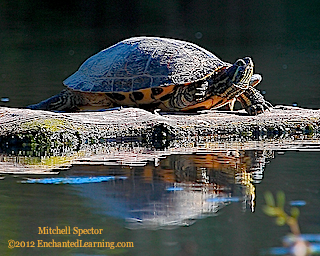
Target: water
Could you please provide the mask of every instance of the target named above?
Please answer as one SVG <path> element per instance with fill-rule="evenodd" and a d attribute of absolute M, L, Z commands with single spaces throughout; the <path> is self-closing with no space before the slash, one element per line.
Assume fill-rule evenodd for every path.
<path fill-rule="evenodd" d="M 263 213 L 264 195 L 266 191 L 276 192 L 282 190 L 286 196 L 286 209 L 290 210 L 290 201 L 303 201 L 306 205 L 298 206 L 301 212 L 299 222 L 302 234 L 319 234 L 320 229 L 319 216 L 319 182 L 317 178 L 319 169 L 319 152 L 297 152 L 219 150 L 215 152 L 177 155 L 168 155 L 129 165 L 121 165 L 121 160 L 116 161 L 105 157 L 102 163 L 83 164 L 79 161 L 68 169 L 60 171 L 59 175 L 38 174 L 1 175 L 1 238 L 0 251 L 8 253 L 15 253 L 19 255 L 31 255 L 38 251 L 47 255 L 112 255 L 116 253 L 120 255 L 259 255 L 266 249 L 281 246 L 281 240 L 290 230 L 288 226 L 278 227 L 274 220 Z M 8 249 L 8 239 L 20 241 L 34 241 L 38 245 L 38 240 L 49 241 L 76 241 L 80 239 L 84 242 L 133 242 L 134 248 L 105 248 L 20 248 Z M 39 227 L 60 228 L 70 227 L 70 234 L 39 234 Z M 84 235 L 72 234 L 73 228 L 86 229 L 103 229 L 101 235 Z M 14 161 L 7 158 L 7 164 Z"/>

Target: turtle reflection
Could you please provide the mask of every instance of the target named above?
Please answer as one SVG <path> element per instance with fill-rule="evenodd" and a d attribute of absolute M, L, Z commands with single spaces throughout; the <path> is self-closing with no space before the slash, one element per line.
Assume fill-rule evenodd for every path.
<path fill-rule="evenodd" d="M 242 209 L 254 210 L 255 184 L 261 182 L 266 162 L 273 157 L 273 151 L 237 151 L 231 150 L 197 154 L 171 155 L 156 164 L 149 162 L 144 166 L 121 166 L 100 166 L 99 175 L 107 174 L 126 176 L 127 179 L 98 184 L 82 185 L 78 187 L 80 193 L 83 197 L 90 198 L 89 205 L 101 213 L 124 219 L 130 228 L 155 228 L 182 225 L 191 225 L 196 219 L 215 214 L 220 208 L 232 202 L 238 202 L 242 204 Z M 91 168 L 96 171 L 97 166 L 79 165 L 71 169 L 72 175 L 87 175 Z"/>

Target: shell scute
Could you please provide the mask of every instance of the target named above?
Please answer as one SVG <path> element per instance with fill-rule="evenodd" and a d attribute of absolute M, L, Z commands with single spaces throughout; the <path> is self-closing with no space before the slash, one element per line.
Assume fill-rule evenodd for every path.
<path fill-rule="evenodd" d="M 103 80 L 98 82 L 91 88 L 91 92 L 102 92 L 104 91 L 109 92 L 113 91 L 113 81 L 111 80 Z"/>
<path fill-rule="evenodd" d="M 75 90 L 86 92 L 129 92 L 174 84 L 181 84 L 190 83 L 202 79 L 213 72 L 218 68 L 226 64 L 210 52 L 194 44 L 182 41 L 171 39 L 151 37 L 137 37 L 122 41 L 98 53 L 87 60 L 80 66 L 79 70 L 65 80 L 64 84 L 68 87 Z"/>
<path fill-rule="evenodd" d="M 132 90 L 132 79 L 115 79 L 114 82 L 115 85 L 116 83 L 116 86 L 114 86 L 113 91 L 116 92 L 131 92 Z"/>
<path fill-rule="evenodd" d="M 87 87 L 85 82 L 78 81 L 80 82 L 74 86 L 73 89 L 76 90 L 83 90 L 83 88 L 87 88 L 88 86 Z"/>
<path fill-rule="evenodd" d="M 137 77 L 133 79 L 133 85 L 132 83 L 133 88 L 140 88 L 138 87 L 146 88 L 150 86 L 152 82 L 151 79 L 152 81 L 151 77 L 145 76 L 140 76 L 142 77 Z"/>
<path fill-rule="evenodd" d="M 151 76 L 163 76 L 167 77 L 170 72 L 168 65 L 169 64 L 164 63 L 159 59 L 161 58 L 153 58 L 149 61 L 148 65 L 145 68 L 145 73 L 149 74 Z"/>
<path fill-rule="evenodd" d="M 160 86 L 158 85 L 173 84 L 173 80 L 172 82 L 171 78 L 163 76 L 156 76 L 152 77 L 152 84 L 150 86 L 151 88 L 158 87 Z"/>

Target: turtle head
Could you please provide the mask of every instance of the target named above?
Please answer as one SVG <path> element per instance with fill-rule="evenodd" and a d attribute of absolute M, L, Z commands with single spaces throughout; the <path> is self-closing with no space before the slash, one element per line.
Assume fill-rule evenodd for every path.
<path fill-rule="evenodd" d="M 245 57 L 241 59 L 239 59 L 231 66 L 227 69 L 227 74 L 229 78 L 231 83 L 235 86 L 242 89 L 247 89 L 253 74 L 253 69 L 254 65 L 250 57 Z"/>

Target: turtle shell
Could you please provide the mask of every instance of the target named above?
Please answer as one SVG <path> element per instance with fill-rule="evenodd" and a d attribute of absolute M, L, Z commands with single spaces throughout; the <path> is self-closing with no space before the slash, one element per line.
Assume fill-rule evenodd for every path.
<path fill-rule="evenodd" d="M 210 52 L 194 44 L 188 42 L 172 39 L 152 37 L 134 37 L 120 42 L 96 54 L 85 61 L 76 72 L 65 80 L 64 84 L 71 89 L 83 92 L 131 92 L 143 89 L 172 85 L 190 83 L 200 80 L 212 73 L 217 69 L 228 64 L 222 61 Z"/>

